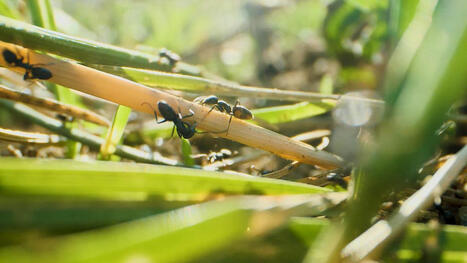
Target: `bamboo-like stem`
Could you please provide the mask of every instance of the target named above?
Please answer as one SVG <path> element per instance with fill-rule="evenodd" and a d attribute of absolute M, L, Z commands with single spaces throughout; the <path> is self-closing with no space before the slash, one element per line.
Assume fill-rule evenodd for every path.
<path fill-rule="evenodd" d="M 91 147 L 92 149 L 99 150 L 100 146 L 104 143 L 104 139 L 84 131 L 74 128 L 67 128 L 62 122 L 44 115 L 36 111 L 31 108 L 21 104 L 6 100 L 0 98 L 0 106 L 4 107 L 21 115 L 34 123 L 46 128 L 51 131 L 71 139 L 82 143 Z M 181 164 L 174 160 L 142 151 L 128 146 L 118 145 L 117 144 L 115 154 L 125 158 L 141 162 L 156 164 L 181 165 Z"/>
<path fill-rule="evenodd" d="M 10 89 L 3 85 L 0 85 L 0 98 L 4 98 L 36 106 L 53 111 L 59 113 L 65 114 L 76 118 L 85 120 L 96 124 L 105 126 L 109 126 L 109 121 L 103 117 L 89 110 L 84 109 L 71 105 L 66 104 L 50 99 L 39 98 L 28 94 Z"/>
<path fill-rule="evenodd" d="M 215 111 L 209 112 L 209 108 L 183 99 L 158 90 L 149 88 L 135 82 L 90 68 L 81 65 L 58 60 L 49 56 L 36 53 L 18 46 L 0 42 L 0 49 L 7 48 L 25 54 L 29 51 L 30 64 L 39 64 L 52 72 L 53 76 L 49 81 L 130 107 L 138 111 L 153 114 L 153 110 L 143 103 L 147 102 L 155 106 L 159 100 L 164 100 L 176 110 L 180 110 L 183 115 L 187 115 L 190 109 L 194 112 L 194 116 L 185 120 L 195 124 L 202 130 L 215 133 L 221 137 L 233 140 L 250 146 L 268 151 L 287 159 L 299 161 L 305 163 L 317 165 L 324 168 L 331 169 L 343 166 L 343 160 L 337 156 L 324 151 L 318 151 L 311 146 L 236 118 L 232 118 L 228 136 L 225 132 L 229 124 L 230 115 Z M 0 65 L 9 66 L 1 57 Z M 16 71 L 25 72 L 23 68 L 11 68 Z"/>

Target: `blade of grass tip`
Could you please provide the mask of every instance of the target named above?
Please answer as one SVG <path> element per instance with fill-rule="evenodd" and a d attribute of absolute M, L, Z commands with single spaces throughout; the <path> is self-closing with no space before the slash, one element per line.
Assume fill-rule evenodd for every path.
<path fill-rule="evenodd" d="M 191 111 L 195 114 L 186 121 L 191 124 L 196 122 L 198 129 L 215 132 L 219 136 L 274 153 L 284 158 L 316 165 L 325 168 L 334 168 L 342 166 L 344 162 L 339 156 L 323 151 L 318 151 L 309 145 L 292 140 L 285 136 L 249 123 L 237 118 L 233 118 L 229 115 L 216 111 L 209 112 L 209 107 L 198 104 L 159 90 L 147 88 L 147 87 L 129 80 L 77 64 L 59 60 L 46 55 L 38 54 L 32 51 L 28 51 L 32 62 L 45 64 L 47 69 L 51 71 L 53 75 L 50 81 L 99 97 L 109 100 L 118 104 L 127 106 L 133 109 L 153 115 L 153 110 L 143 103 L 146 102 L 154 104 L 161 100 L 165 100 L 173 109 L 178 109 L 185 114 Z M 22 47 L 0 42 L 0 46 L 12 49 L 17 48 L 18 52 L 25 51 Z M 230 122 L 229 133 L 218 133 L 226 130 Z M 8 65 L 4 60 L 0 58 L 0 65 Z M 115 87 L 118 87 L 118 92 L 115 92 Z M 22 69 L 10 68 L 17 71 Z M 220 127 L 223 123 L 225 127 Z"/>
<path fill-rule="evenodd" d="M 115 153 L 116 149 L 116 145 L 120 142 L 122 136 L 132 109 L 121 105 L 119 105 L 116 111 L 113 119 L 111 128 L 107 132 L 105 142 L 101 145 L 100 152 L 104 159 L 109 159 L 111 155 Z"/>
<path fill-rule="evenodd" d="M 52 9 L 49 0 L 30 0 L 27 1 L 32 20 L 34 25 L 48 29 L 52 30 L 56 30 L 56 26 Z M 54 93 L 58 101 L 75 106 L 79 106 L 79 98 L 67 88 L 53 83 L 49 83 L 48 86 Z M 68 158 L 75 158 L 78 156 L 81 149 L 81 144 L 78 142 L 69 141 L 67 144 L 67 152 L 66 154 Z M 77 127 L 77 123 L 67 123 L 66 125 L 70 126 Z"/>
<path fill-rule="evenodd" d="M 328 189 L 305 184 L 281 180 L 209 171 L 198 169 L 157 165 L 151 165 L 121 162 L 105 162 L 101 161 L 89 162 L 70 160 L 0 158 L 1 163 L 0 170 L 0 185 L 4 191 L 20 194 L 43 194 L 65 196 L 120 198 L 124 195 L 133 195 L 137 194 L 145 196 L 157 195 L 162 196 L 182 197 L 186 199 L 193 199 L 197 200 L 214 195 L 252 194 L 257 195 L 311 194 L 332 192 Z"/>
<path fill-rule="evenodd" d="M 193 166 L 194 164 L 194 160 L 192 157 L 192 148 L 190 143 L 189 140 L 185 139 L 186 138 L 181 138 L 182 157 L 183 157 L 184 164 L 187 166 Z"/>
<path fill-rule="evenodd" d="M 325 74 L 321 79 L 320 83 L 319 90 L 321 94 L 333 94 L 333 80 L 330 74 Z"/>
<path fill-rule="evenodd" d="M 160 60 L 157 56 L 98 42 L 71 36 L 61 33 L 41 28 L 0 15 L 0 40 L 17 44 L 28 48 L 42 51 L 54 54 L 91 64 L 116 65 L 165 71 L 174 71 L 186 74 L 200 76 L 205 75 L 208 73 L 198 67 L 181 62 L 176 62 L 176 68 L 166 60 Z"/>
<path fill-rule="evenodd" d="M 254 196 L 237 197 L 190 206 L 147 218 L 96 230 L 71 235 L 55 239 L 49 239 L 50 248 L 40 251 L 29 250 L 17 246 L 0 249 L 0 260 L 7 262 L 37 262 L 41 263 L 50 262 L 118 262 L 139 260 L 154 262 L 184 262 L 197 259 L 208 253 L 227 246 L 237 240 L 259 236 L 276 229 L 286 223 L 288 218 L 293 215 L 314 215 L 322 213 L 325 209 L 332 207 L 344 200 L 346 195 L 332 195 L 313 196 L 253 197 Z"/>

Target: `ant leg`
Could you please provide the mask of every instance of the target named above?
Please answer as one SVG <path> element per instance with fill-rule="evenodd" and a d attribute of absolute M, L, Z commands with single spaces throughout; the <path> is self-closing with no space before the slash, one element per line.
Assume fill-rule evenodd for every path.
<path fill-rule="evenodd" d="M 189 109 L 190 114 L 183 116 L 181 116 L 181 119 L 186 119 L 184 118 L 192 117 L 194 114 L 193 110 Z"/>
<path fill-rule="evenodd" d="M 228 134 L 230 127 L 233 115 L 231 113 L 229 120 L 228 126 L 226 131 L 226 135 L 228 135 Z"/>
<path fill-rule="evenodd" d="M 170 137 L 172 138 L 174 134 L 175 130 L 175 125 L 173 125 L 173 128 L 171 132 L 171 136 Z"/>
<path fill-rule="evenodd" d="M 141 106 L 146 104 L 147 105 L 152 109 L 156 120 L 156 123 L 159 124 L 163 123 L 167 121 L 168 120 L 164 119 L 160 121 L 159 121 L 157 117 L 157 113 L 153 106 L 149 103 L 148 102 L 145 102 L 141 103 Z"/>

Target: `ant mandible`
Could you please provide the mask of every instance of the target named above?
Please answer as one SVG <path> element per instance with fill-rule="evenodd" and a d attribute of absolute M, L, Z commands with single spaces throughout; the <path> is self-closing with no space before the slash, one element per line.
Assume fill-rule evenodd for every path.
<path fill-rule="evenodd" d="M 195 98 L 194 102 L 196 102 L 202 105 L 210 105 L 212 106 L 208 113 L 209 114 L 215 107 L 219 112 L 224 112 L 230 115 L 229 123 L 227 129 L 225 130 L 227 135 L 230 128 L 231 122 L 233 116 L 240 119 L 249 120 L 253 118 L 253 113 L 245 107 L 239 104 L 238 99 L 232 108 L 229 104 L 222 100 L 219 100 L 217 96 L 212 95 L 205 97 L 203 96 Z"/>
<path fill-rule="evenodd" d="M 26 70 L 24 76 L 23 75 L 23 80 L 33 79 L 37 79 L 46 80 L 51 78 L 52 74 L 48 69 L 32 65 L 28 62 L 24 62 L 24 57 L 20 55 L 15 54 L 15 53 L 8 49 L 4 49 L 2 53 L 4 59 L 7 63 L 12 65 L 14 67 L 20 67 L 25 69 Z M 28 52 L 28 56 L 29 58 L 29 54 Z"/>
<path fill-rule="evenodd" d="M 174 132 L 175 126 L 177 129 L 177 133 L 180 138 L 188 139 L 194 136 L 196 132 L 196 123 L 192 125 L 182 120 L 184 119 L 193 116 L 194 112 L 190 109 L 190 114 L 183 116 L 179 113 L 177 114 L 171 106 L 164 100 L 160 100 L 157 105 L 159 112 L 164 118 L 163 120 L 159 121 L 157 117 L 157 113 L 150 103 L 144 101 L 141 105 L 147 104 L 152 108 L 155 117 L 158 124 L 163 123 L 167 121 L 171 121 L 174 123 L 174 127 L 172 131 L 172 137 Z"/>

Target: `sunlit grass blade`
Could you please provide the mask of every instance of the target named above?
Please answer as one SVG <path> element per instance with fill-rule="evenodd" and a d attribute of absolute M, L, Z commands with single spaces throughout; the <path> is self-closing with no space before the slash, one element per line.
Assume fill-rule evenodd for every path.
<path fill-rule="evenodd" d="M 258 109 L 251 110 L 256 118 L 266 121 L 271 124 L 275 124 L 284 123 L 311 117 L 319 115 L 327 112 L 334 108 L 335 104 L 334 102 L 311 103 L 307 102 L 304 102 L 295 104 L 282 106 L 269 107 Z"/>
<path fill-rule="evenodd" d="M 116 146 L 120 141 L 127 123 L 129 116 L 131 112 L 131 108 L 126 107 L 121 105 L 119 105 L 114 116 L 111 128 L 108 130 L 104 144 L 101 145 L 100 153 L 102 154 L 104 158 L 108 157 L 116 151 Z"/>
<path fill-rule="evenodd" d="M 186 166 L 193 166 L 194 164 L 194 160 L 192 157 L 192 148 L 189 140 L 185 139 L 186 138 L 181 138 L 181 145 L 183 161 Z"/>
<path fill-rule="evenodd" d="M 10 192 L 61 195 L 100 196 L 118 197 L 127 193 L 132 194 L 183 195 L 198 197 L 207 196 L 211 194 L 298 194 L 330 192 L 328 189 L 294 182 L 249 176 L 235 175 L 197 169 L 129 163 L 103 162 L 86 162 L 62 160 L 18 159 L 2 158 L 0 172 L 0 185 L 2 190 Z"/>
<path fill-rule="evenodd" d="M 256 236 L 266 233 L 283 225 L 290 215 L 311 215 L 318 214 L 326 209 L 342 202 L 346 197 L 335 193 L 328 196 L 303 196 L 263 197 L 239 197 L 190 206 L 155 216 L 98 230 L 81 233 L 50 240 L 52 249 L 47 249 L 31 251 L 20 247 L 6 248 L 0 250 L 0 260 L 7 262 L 119 262 L 135 258 L 159 262 L 183 262 L 198 258 L 204 254 L 214 251 L 242 238 Z"/>

